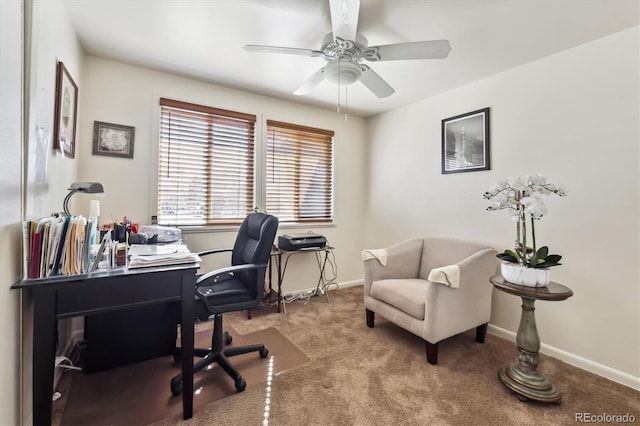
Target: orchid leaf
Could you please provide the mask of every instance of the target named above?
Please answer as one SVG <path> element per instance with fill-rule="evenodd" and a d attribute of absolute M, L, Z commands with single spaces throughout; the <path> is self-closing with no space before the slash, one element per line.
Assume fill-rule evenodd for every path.
<path fill-rule="evenodd" d="M 504 251 L 504 254 L 511 256 L 515 259 L 516 259 L 521 256 L 520 255 L 520 254 L 508 249 Z"/>
<path fill-rule="evenodd" d="M 553 254 L 549 255 L 545 258 L 546 263 L 547 262 L 548 262 L 556 264 L 559 262 L 562 257 L 561 255 Z"/>
<path fill-rule="evenodd" d="M 551 254 L 553 255 L 549 255 L 545 258 L 544 262 L 534 266 L 534 267 L 539 268 L 547 268 L 561 265 L 559 262 L 562 256 L 555 254 Z"/>
<path fill-rule="evenodd" d="M 499 259 L 507 262 L 516 263 L 518 262 L 517 257 L 514 256 L 505 252 L 506 253 L 500 253 L 496 255 L 497 259 L 498 257 Z"/>
<path fill-rule="evenodd" d="M 548 247 L 546 246 L 542 246 L 544 247 L 539 248 L 536 253 L 535 256 L 539 259 L 543 259 L 547 258 L 549 251 Z"/>

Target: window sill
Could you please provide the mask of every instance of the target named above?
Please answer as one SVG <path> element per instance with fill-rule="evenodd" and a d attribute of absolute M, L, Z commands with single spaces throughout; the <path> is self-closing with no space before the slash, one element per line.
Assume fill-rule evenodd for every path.
<path fill-rule="evenodd" d="M 183 234 L 215 233 L 222 232 L 237 232 L 240 225 L 210 225 L 206 226 L 178 226 L 182 233 Z M 335 222 L 320 222 L 316 223 L 284 223 L 279 225 L 278 230 L 281 231 L 289 229 L 300 230 L 306 230 L 324 228 L 334 228 L 337 226 Z"/>

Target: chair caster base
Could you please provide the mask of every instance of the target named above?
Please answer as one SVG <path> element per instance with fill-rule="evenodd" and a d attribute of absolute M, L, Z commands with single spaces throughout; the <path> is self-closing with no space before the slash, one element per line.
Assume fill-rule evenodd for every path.
<path fill-rule="evenodd" d="M 237 392 L 239 393 L 244 391 L 246 387 L 246 382 L 240 375 L 235 381 L 235 387 Z"/>
<path fill-rule="evenodd" d="M 177 396 L 181 394 L 183 389 L 183 383 L 180 377 L 175 377 L 171 380 L 170 384 L 171 392 L 173 396 Z"/>

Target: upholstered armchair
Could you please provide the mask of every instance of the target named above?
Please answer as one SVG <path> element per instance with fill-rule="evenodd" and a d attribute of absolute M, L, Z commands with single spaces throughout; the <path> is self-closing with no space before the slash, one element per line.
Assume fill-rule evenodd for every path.
<path fill-rule="evenodd" d="M 497 272 L 496 250 L 481 244 L 449 238 L 422 238 L 405 241 L 384 249 L 366 250 L 362 252 L 364 267 L 364 300 L 367 327 L 373 328 L 376 313 L 398 326 L 425 340 L 427 361 L 431 364 L 437 364 L 438 342 L 476 327 L 476 342 L 484 343 L 487 326 L 490 319 L 492 287 L 489 278 Z"/>

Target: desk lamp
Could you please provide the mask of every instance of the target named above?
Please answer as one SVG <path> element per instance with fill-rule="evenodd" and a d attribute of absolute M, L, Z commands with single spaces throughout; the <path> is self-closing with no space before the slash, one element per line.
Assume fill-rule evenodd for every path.
<path fill-rule="evenodd" d="M 70 192 L 66 196 L 63 202 L 63 208 L 65 215 L 70 216 L 68 205 L 71 196 L 77 192 L 88 193 L 104 193 L 104 189 L 102 183 L 92 182 L 76 182 L 72 183 L 68 189 Z"/>

